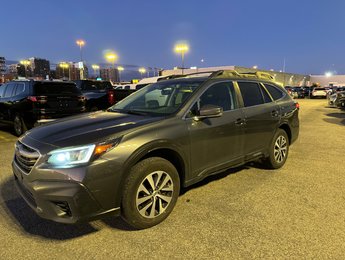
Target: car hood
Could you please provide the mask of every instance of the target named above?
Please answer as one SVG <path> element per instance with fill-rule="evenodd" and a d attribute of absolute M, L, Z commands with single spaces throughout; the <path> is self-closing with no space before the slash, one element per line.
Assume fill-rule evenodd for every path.
<path fill-rule="evenodd" d="M 71 117 L 68 117 L 33 129 L 29 131 L 23 136 L 22 141 L 28 138 L 57 147 L 63 147 L 81 145 L 92 143 L 100 142 L 110 138 L 118 137 L 125 132 L 140 126 L 158 121 L 162 119 L 162 117 L 154 117 L 138 115 L 133 115 L 114 112 L 106 112 L 101 111 L 93 113 L 89 113 Z"/>

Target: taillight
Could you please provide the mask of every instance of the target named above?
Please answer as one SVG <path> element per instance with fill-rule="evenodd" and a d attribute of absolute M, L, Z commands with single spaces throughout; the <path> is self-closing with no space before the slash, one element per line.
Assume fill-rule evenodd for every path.
<path fill-rule="evenodd" d="M 47 96 L 28 96 L 27 99 L 33 102 L 42 103 L 46 103 L 47 101 Z"/>
<path fill-rule="evenodd" d="M 115 105 L 115 94 L 114 90 L 108 90 L 107 95 L 108 93 L 108 100 L 109 104 L 113 105 L 114 103 Z"/>

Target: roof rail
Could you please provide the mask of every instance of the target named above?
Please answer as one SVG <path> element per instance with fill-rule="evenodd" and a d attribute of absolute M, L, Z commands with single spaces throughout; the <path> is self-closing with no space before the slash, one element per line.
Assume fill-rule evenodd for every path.
<path fill-rule="evenodd" d="M 248 72 L 240 73 L 235 70 L 219 70 L 217 71 L 206 71 L 193 73 L 182 75 L 172 75 L 162 78 L 162 80 L 176 78 L 184 77 L 185 78 L 190 78 L 203 75 L 207 76 L 208 78 L 223 77 L 230 77 L 249 78 L 253 78 L 264 79 L 272 81 L 274 81 L 274 77 L 270 74 L 265 72 L 256 71 L 258 72 Z"/>
<path fill-rule="evenodd" d="M 247 72 L 241 73 L 239 74 L 247 77 L 255 77 L 261 79 L 275 80 L 274 79 L 274 78 L 270 73 L 257 71 L 258 72 Z"/>

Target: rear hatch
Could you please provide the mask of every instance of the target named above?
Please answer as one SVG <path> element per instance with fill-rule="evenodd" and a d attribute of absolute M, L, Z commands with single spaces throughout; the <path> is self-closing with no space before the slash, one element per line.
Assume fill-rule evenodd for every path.
<path fill-rule="evenodd" d="M 81 91 L 77 88 L 75 84 L 70 82 L 35 82 L 33 89 L 34 96 L 28 98 L 33 102 L 34 107 L 34 111 L 39 114 L 41 119 L 45 118 L 45 119 L 65 117 L 66 116 L 71 115 L 85 111 L 84 103 L 84 99 L 82 96 Z"/>

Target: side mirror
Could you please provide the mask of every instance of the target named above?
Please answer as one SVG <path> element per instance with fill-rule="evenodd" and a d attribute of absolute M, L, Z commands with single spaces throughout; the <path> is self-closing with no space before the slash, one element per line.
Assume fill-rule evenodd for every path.
<path fill-rule="evenodd" d="M 223 108 L 218 106 L 212 105 L 206 105 L 200 108 L 198 115 L 193 118 L 197 121 L 205 118 L 209 118 L 218 117 L 222 116 L 223 112 Z"/>

